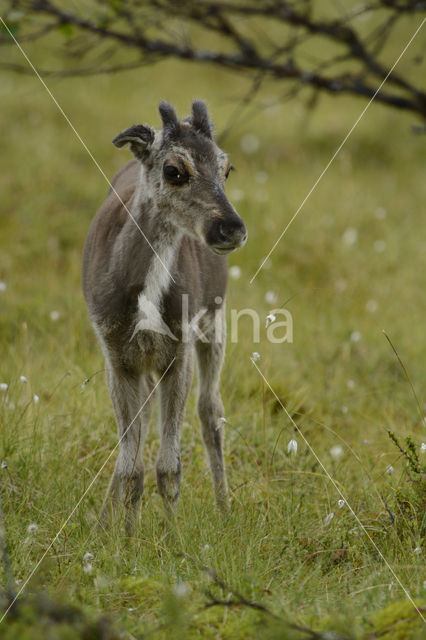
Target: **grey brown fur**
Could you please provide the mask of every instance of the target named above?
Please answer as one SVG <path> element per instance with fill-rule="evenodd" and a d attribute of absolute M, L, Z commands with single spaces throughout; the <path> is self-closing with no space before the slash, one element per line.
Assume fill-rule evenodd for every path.
<path fill-rule="evenodd" d="M 157 485 L 167 509 L 174 509 L 179 495 L 181 472 L 179 440 L 193 371 L 193 351 L 197 356 L 199 387 L 198 408 L 204 441 L 208 452 L 218 505 L 227 506 L 227 484 L 222 450 L 224 410 L 219 389 L 220 373 L 224 355 L 225 337 L 217 335 L 218 324 L 224 330 L 224 303 L 227 275 L 227 254 L 244 244 L 247 236 L 244 224 L 225 195 L 224 183 L 230 168 L 229 160 L 213 141 L 213 129 L 204 102 L 195 101 L 190 116 L 180 123 L 172 106 L 164 102 L 159 107 L 164 127 L 158 133 L 150 127 L 135 125 L 119 134 L 113 141 L 118 148 L 128 143 L 136 159 L 127 163 L 113 178 L 112 187 L 91 225 L 85 245 L 83 261 L 83 288 L 90 317 L 105 356 L 107 381 L 116 416 L 120 447 L 109 492 L 113 504 L 125 503 L 128 524 L 133 522 L 143 489 L 142 447 L 149 421 L 150 401 L 145 405 L 141 415 L 135 418 L 159 379 L 161 443 L 157 463 Z M 189 320 L 205 308 L 200 325 L 201 334 L 193 331 L 188 338 L 182 323 L 182 308 L 186 299 Z M 154 307 L 170 331 L 169 335 L 142 328 Z"/>

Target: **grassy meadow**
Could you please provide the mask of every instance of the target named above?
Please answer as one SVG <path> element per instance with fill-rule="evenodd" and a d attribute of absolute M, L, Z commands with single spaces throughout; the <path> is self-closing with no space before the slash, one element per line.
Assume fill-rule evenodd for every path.
<path fill-rule="evenodd" d="M 310 637 L 245 604 L 206 606 L 212 593 L 219 600 L 238 600 L 233 590 L 291 623 L 352 638 L 423 638 L 426 626 L 407 597 L 407 591 L 426 616 L 425 533 L 426 488 L 415 462 L 415 450 L 424 472 L 426 353 L 426 222 L 425 137 L 411 133 L 412 116 L 372 105 L 253 283 L 249 281 L 366 103 L 350 98 L 322 98 L 314 111 L 306 109 L 306 96 L 283 105 L 276 102 L 284 87 L 265 83 L 259 100 L 265 108 L 246 112 L 222 143 L 236 168 L 227 184 L 228 193 L 247 225 L 249 244 L 231 256 L 227 311 L 254 308 L 261 318 L 260 343 L 253 342 L 250 318 L 240 318 L 238 342 L 229 344 L 221 383 L 227 418 L 226 454 L 231 496 L 230 515 L 220 518 L 216 510 L 196 413 L 196 383 L 190 397 L 182 438 L 183 481 L 177 519 L 172 533 L 167 532 L 155 480 L 155 461 L 159 443 L 154 422 L 145 448 L 146 484 L 139 526 L 133 539 L 126 538 L 119 523 L 108 532 L 97 527 L 97 518 L 114 464 L 115 453 L 106 461 L 116 443 L 115 423 L 103 373 L 103 358 L 86 314 L 80 283 L 81 252 L 90 221 L 107 192 L 107 184 L 37 78 L 2 72 L 0 87 L 2 143 L 0 159 L 0 342 L 1 498 L 16 584 L 25 581 L 99 470 L 104 467 L 29 582 L 26 593 L 42 591 L 58 602 L 74 605 L 91 621 L 105 614 L 124 637 L 241 639 Z M 50 89 L 109 178 L 131 157 L 111 146 L 111 138 L 136 121 L 160 127 L 157 105 L 163 98 L 171 101 L 183 117 L 195 97 L 207 100 L 218 132 L 222 131 L 249 82 L 235 74 L 169 62 L 113 76 L 47 80 Z M 28 612 L 25 621 L 8 616 L 0 623 L 0 638 L 79 638 L 76 628 L 54 624 Z M 264 326 L 266 314 L 283 304 L 293 316 L 293 343 L 270 344 Z M 419 403 L 382 330 L 389 335 L 411 378 Z M 250 360 L 253 351 L 261 355 L 256 363 L 275 392 L 275 397 Z M 213 569 L 227 586 L 222 590 L 202 567 Z M 297 453 L 287 451 L 290 439 L 297 440 Z M 405 454 L 389 438 L 392 430 Z M 37 47 L 26 47 L 37 62 Z"/>

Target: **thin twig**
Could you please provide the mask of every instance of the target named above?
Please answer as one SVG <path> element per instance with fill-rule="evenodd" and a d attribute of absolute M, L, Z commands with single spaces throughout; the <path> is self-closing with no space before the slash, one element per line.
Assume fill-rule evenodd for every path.
<path fill-rule="evenodd" d="M 382 331 L 390 345 L 397 358 L 400 365 L 410 386 L 417 405 L 422 423 L 424 423 L 425 417 L 418 397 L 413 383 L 405 366 L 389 336 L 384 329 Z"/>
<path fill-rule="evenodd" d="M 4 516 L 2 505 L 2 500 L 0 494 L 0 547 L 2 556 L 2 560 L 5 577 L 5 584 L 6 592 L 9 602 L 15 598 L 15 582 L 10 558 L 5 525 Z"/>

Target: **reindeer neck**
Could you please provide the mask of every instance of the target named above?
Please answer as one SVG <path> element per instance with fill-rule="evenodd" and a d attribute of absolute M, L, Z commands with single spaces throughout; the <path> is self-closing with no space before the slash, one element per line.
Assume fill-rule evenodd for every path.
<path fill-rule="evenodd" d="M 171 273 L 176 254 L 179 249 L 182 234 L 179 230 L 167 228 L 159 223 L 154 232 L 150 237 L 152 255 L 148 267 L 143 288 L 139 296 L 139 305 L 142 298 L 146 298 L 157 308 L 159 308 L 163 296 L 167 291 L 173 278 Z"/>
<path fill-rule="evenodd" d="M 150 244 L 149 251 L 150 256 L 147 265 L 143 288 L 138 297 L 138 305 L 140 310 L 146 298 L 159 310 L 163 296 L 167 291 L 173 279 L 172 272 L 173 264 L 181 243 L 183 232 L 168 220 L 167 212 L 159 212 L 146 187 L 143 168 L 135 200 L 134 213 L 139 217 L 141 211 L 145 211 L 146 227 L 146 237 Z"/>

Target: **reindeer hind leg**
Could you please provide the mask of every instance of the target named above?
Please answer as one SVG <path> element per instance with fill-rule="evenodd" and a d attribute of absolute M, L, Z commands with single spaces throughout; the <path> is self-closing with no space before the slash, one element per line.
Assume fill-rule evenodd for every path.
<path fill-rule="evenodd" d="M 196 345 L 199 379 L 198 411 L 202 429 L 202 435 L 208 454 L 217 504 L 221 510 L 226 511 L 228 507 L 228 493 L 226 473 L 223 455 L 224 427 L 223 421 L 224 415 L 224 409 L 219 388 L 220 376 L 224 355 L 224 342 L 211 341 L 207 343 L 199 341 Z"/>

